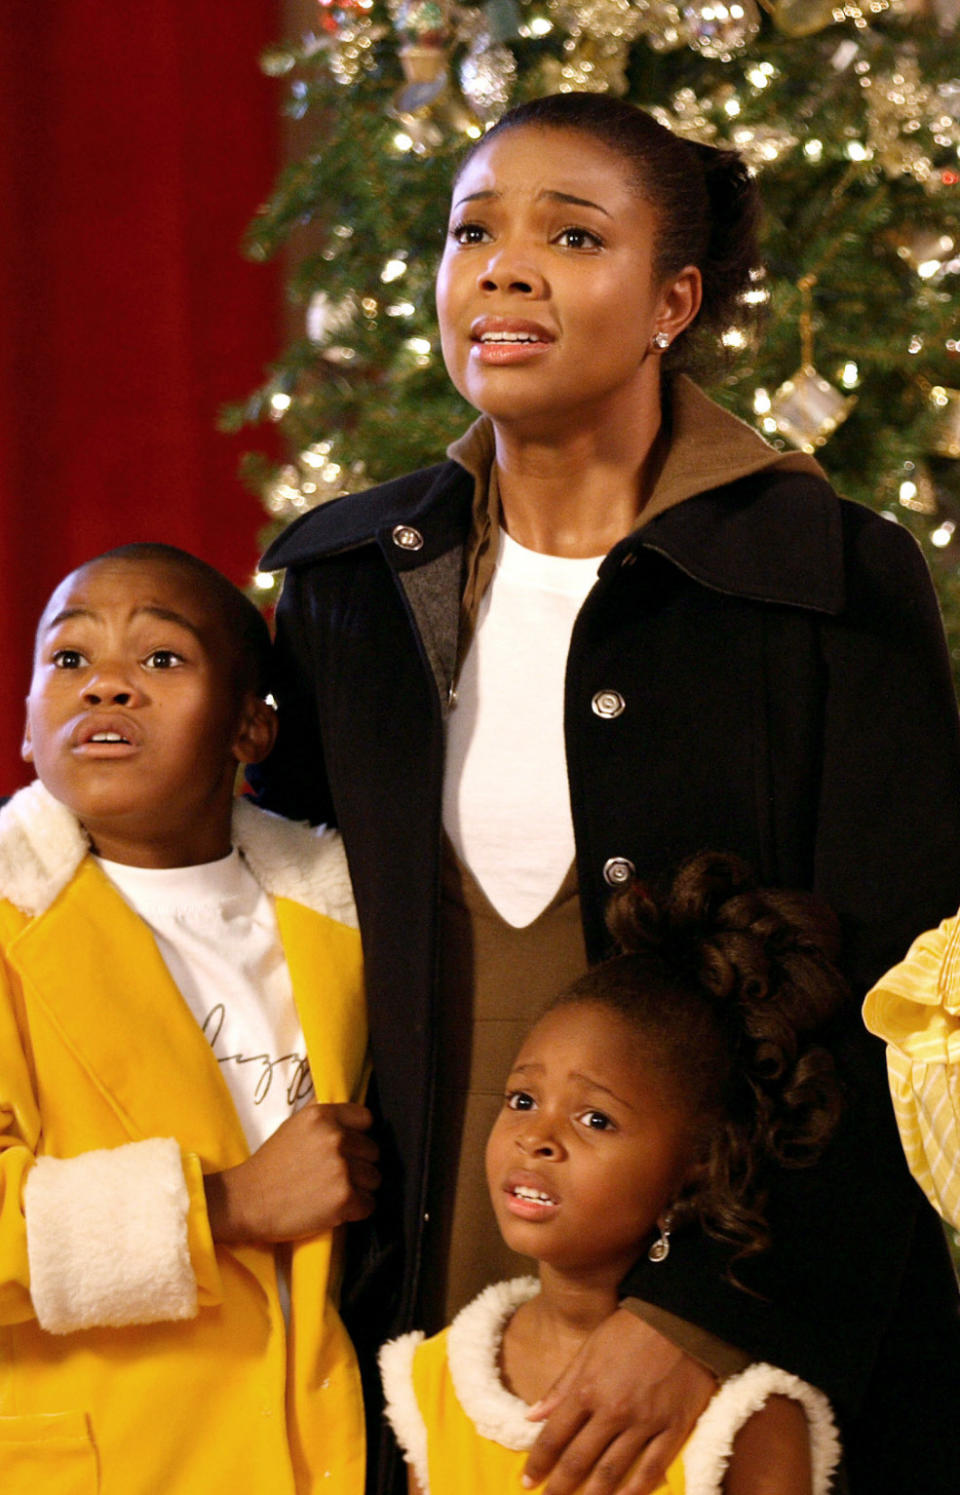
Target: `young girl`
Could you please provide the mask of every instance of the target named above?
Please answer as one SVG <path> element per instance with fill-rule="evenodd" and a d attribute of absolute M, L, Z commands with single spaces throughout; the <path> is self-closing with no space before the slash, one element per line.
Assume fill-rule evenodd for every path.
<path fill-rule="evenodd" d="M 539 1261 L 539 1282 L 528 1277 L 488 1287 L 435 1339 L 412 1333 L 385 1346 L 380 1355 L 389 1417 L 409 1462 L 411 1492 L 489 1495 L 519 1488 L 525 1453 L 538 1433 L 528 1408 L 544 1396 L 595 1327 L 616 1308 L 619 1282 L 642 1250 L 656 1263 L 667 1263 L 673 1235 L 694 1219 L 730 1248 L 729 1275 L 748 1291 L 749 1263 L 770 1241 L 763 1208 L 770 1170 L 808 1165 L 824 1150 L 840 1110 L 839 1083 L 821 1033 L 843 1000 L 844 987 L 823 950 L 832 933 L 828 915 L 803 895 L 759 890 L 735 859 L 706 852 L 688 862 L 662 897 L 638 885 L 618 896 L 609 923 L 622 951 L 583 977 L 550 1005 L 519 1051 L 486 1151 L 487 1179 L 500 1230 L 511 1249 Z M 816 1495 L 829 1489 L 839 1449 L 829 1406 L 821 1392 L 783 1371 L 759 1362 L 725 1383 L 709 1405 L 660 1490 L 733 1495 Z"/>

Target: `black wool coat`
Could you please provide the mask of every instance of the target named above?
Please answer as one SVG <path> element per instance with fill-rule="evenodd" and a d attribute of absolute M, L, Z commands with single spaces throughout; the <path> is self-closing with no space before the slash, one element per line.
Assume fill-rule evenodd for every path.
<path fill-rule="evenodd" d="M 771 469 L 697 495 L 651 519 L 606 556 L 574 627 L 566 679 L 565 730 L 585 941 L 591 960 L 605 954 L 604 902 L 621 875 L 655 876 L 700 848 L 735 851 L 766 883 L 816 890 L 840 915 L 855 998 L 960 899 L 960 731 L 939 615 L 921 553 L 908 533 L 860 506 L 840 500 L 821 478 Z M 353 1250 L 344 1309 L 362 1354 L 415 1321 L 434 1088 L 444 719 L 455 667 L 459 600 L 472 497 L 472 479 L 452 461 L 313 510 L 279 537 L 262 564 L 288 570 L 278 612 L 277 664 L 281 738 L 257 785 L 271 809 L 341 827 L 353 877 L 367 966 L 377 1103 L 383 1121 L 384 1183 L 376 1218 Z M 853 1495 L 960 1492 L 960 1327 L 956 1289 L 938 1222 L 906 1172 L 889 1105 L 880 1046 L 861 1030 L 855 1001 L 839 1044 L 851 1098 L 840 1134 L 817 1169 L 785 1175 L 770 1204 L 775 1245 L 742 1292 L 724 1280 L 724 1251 L 694 1231 L 682 1236 L 662 1266 L 640 1261 L 624 1288 L 814 1382 L 832 1396 L 843 1424 Z M 623 699 L 619 715 L 598 713 L 599 697 L 613 690 Z"/>

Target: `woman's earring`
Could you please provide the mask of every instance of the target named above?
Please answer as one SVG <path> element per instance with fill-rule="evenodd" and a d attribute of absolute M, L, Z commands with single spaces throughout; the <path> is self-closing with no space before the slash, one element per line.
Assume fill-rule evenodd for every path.
<path fill-rule="evenodd" d="M 670 1240 L 672 1220 L 672 1216 L 668 1214 L 658 1223 L 660 1232 L 659 1236 L 650 1246 L 648 1252 L 648 1259 L 654 1263 L 660 1263 L 667 1259 L 670 1251 Z"/>
<path fill-rule="evenodd" d="M 670 346 L 671 340 L 669 335 L 664 331 L 660 330 L 653 334 L 651 344 L 654 349 L 661 352 L 666 351 Z"/>

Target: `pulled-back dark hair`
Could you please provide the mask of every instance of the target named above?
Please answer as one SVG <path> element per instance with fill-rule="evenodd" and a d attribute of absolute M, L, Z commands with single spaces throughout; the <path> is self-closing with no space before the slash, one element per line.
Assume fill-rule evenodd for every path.
<path fill-rule="evenodd" d="M 105 560 L 136 561 L 158 561 L 188 576 L 201 593 L 207 597 L 222 620 L 232 644 L 232 674 L 237 692 L 242 695 L 248 691 L 262 698 L 269 692 L 272 648 L 269 629 L 264 618 L 253 602 L 220 571 L 189 552 L 158 540 L 127 543 L 95 557 L 89 564 Z"/>
<path fill-rule="evenodd" d="M 665 368 L 699 368 L 724 351 L 718 338 L 732 323 L 746 329 L 758 322 L 758 304 L 743 301 L 761 265 L 758 238 L 760 199 L 756 183 L 739 152 L 694 142 L 674 134 L 643 109 L 606 94 L 575 92 L 549 95 L 525 102 L 508 111 L 468 152 L 459 170 L 494 136 L 522 126 L 571 130 L 589 135 L 620 156 L 632 169 L 638 193 L 657 211 L 658 228 L 653 271 L 660 281 L 693 264 L 701 271 L 704 298 L 697 317 L 664 357 Z"/>
<path fill-rule="evenodd" d="M 646 1054 L 684 1102 L 694 1107 L 695 1168 L 673 1211 L 675 1224 L 695 1218 L 712 1236 L 736 1246 L 734 1261 L 762 1252 L 771 1241 L 764 1213 L 772 1168 L 805 1168 L 818 1160 L 835 1129 L 842 1107 L 840 1083 L 824 1038 L 849 993 L 834 963 L 839 945 L 837 922 L 829 909 L 809 894 L 758 887 L 747 867 L 734 856 L 705 852 L 687 861 L 667 886 L 659 890 L 635 884 L 612 899 L 607 922 L 621 952 L 590 970 L 552 1003 L 550 1009 L 574 1003 L 600 1004 L 613 1010 L 640 1034 Z"/>

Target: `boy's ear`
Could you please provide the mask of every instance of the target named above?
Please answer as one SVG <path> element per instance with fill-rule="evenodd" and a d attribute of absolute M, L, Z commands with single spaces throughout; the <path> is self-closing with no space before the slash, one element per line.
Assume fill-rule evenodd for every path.
<path fill-rule="evenodd" d="M 21 756 L 22 760 L 28 763 L 33 763 L 32 733 L 30 720 L 29 707 L 29 698 L 26 703 L 26 711 L 24 733 L 21 746 Z"/>
<path fill-rule="evenodd" d="M 249 691 L 244 699 L 239 724 L 232 746 L 233 754 L 239 764 L 255 764 L 264 760 L 273 748 L 277 733 L 277 715 L 274 707 Z"/>

